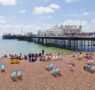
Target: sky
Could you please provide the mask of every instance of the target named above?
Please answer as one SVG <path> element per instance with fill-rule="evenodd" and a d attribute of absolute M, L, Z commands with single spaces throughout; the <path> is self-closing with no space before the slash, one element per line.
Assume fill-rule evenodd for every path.
<path fill-rule="evenodd" d="M 5 33 L 13 33 L 20 34 L 30 32 L 37 33 L 37 31 L 42 30 L 42 31 L 48 29 L 46 28 L 51 27 L 53 26 L 62 24 L 67 25 L 79 25 L 81 24 L 83 28 L 83 31 L 88 32 L 95 32 L 95 0 L 0 0 L 0 35 L 4 34 Z"/>

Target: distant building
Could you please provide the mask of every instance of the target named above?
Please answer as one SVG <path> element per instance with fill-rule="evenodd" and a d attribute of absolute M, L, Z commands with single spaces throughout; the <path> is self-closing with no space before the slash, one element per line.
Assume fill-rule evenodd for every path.
<path fill-rule="evenodd" d="M 72 33 L 77 34 L 78 34 L 82 32 L 82 26 L 80 25 L 81 26 L 71 25 L 59 25 L 61 26 L 56 26 L 49 28 L 46 30 L 42 32 L 43 31 L 39 31 L 38 34 L 38 36 L 56 36 L 54 37 L 60 36 L 64 36 L 68 34 L 74 34 Z"/>

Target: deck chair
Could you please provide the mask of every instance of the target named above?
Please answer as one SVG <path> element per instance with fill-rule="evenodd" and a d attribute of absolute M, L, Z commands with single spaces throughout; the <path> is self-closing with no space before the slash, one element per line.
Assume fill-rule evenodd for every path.
<path fill-rule="evenodd" d="M 21 70 L 17 70 L 17 77 L 20 81 L 22 79 L 23 71 Z"/>
<path fill-rule="evenodd" d="M 16 70 L 12 72 L 10 76 L 12 77 L 10 78 L 14 81 L 17 81 L 17 79 L 22 80 L 22 75 L 23 71 L 21 70 Z"/>
<path fill-rule="evenodd" d="M 5 72 L 5 70 L 6 66 L 4 64 L 0 64 L 0 68 L 1 72 Z"/>
<path fill-rule="evenodd" d="M 10 76 L 13 81 L 17 81 L 17 71 L 13 71 Z"/>
<path fill-rule="evenodd" d="M 83 67 L 86 71 L 93 73 L 95 72 L 95 65 L 87 65 Z"/>
<path fill-rule="evenodd" d="M 48 63 L 45 68 L 48 70 L 51 70 L 54 66 L 54 64 L 52 63 Z"/>
<path fill-rule="evenodd" d="M 61 69 L 57 67 L 53 67 L 55 68 L 51 68 L 53 69 L 49 71 L 52 75 L 57 76 L 61 76 L 60 69 L 61 71 Z"/>

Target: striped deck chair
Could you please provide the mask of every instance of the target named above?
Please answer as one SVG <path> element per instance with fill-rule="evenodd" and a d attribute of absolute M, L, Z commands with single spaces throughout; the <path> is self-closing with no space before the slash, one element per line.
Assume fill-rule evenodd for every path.
<path fill-rule="evenodd" d="M 14 81 L 17 81 L 17 79 L 22 80 L 22 75 L 23 71 L 21 70 L 16 70 L 12 72 L 10 76 L 12 77 L 10 78 Z"/>
<path fill-rule="evenodd" d="M 61 69 L 57 67 L 54 67 L 53 69 L 49 71 L 52 75 L 57 76 L 61 76 L 61 72 L 60 74 Z"/>
<path fill-rule="evenodd" d="M 17 71 L 13 71 L 10 76 L 13 81 L 17 81 Z"/>
<path fill-rule="evenodd" d="M 91 72 L 93 72 L 91 73 L 95 72 L 95 65 L 88 65 L 83 67 L 86 71 Z"/>
<path fill-rule="evenodd" d="M 4 64 L 0 64 L 0 68 L 1 72 L 5 72 L 6 66 Z"/>
<path fill-rule="evenodd" d="M 45 67 L 47 70 L 51 70 L 54 66 L 54 64 L 53 63 L 48 63 Z"/>
<path fill-rule="evenodd" d="M 17 77 L 20 81 L 22 79 L 23 71 L 21 70 L 17 70 Z"/>

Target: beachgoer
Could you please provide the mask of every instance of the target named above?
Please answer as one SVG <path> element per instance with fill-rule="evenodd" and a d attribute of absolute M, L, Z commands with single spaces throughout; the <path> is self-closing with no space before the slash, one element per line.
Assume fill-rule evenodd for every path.
<path fill-rule="evenodd" d="M 31 55 L 32 57 L 31 56 L 32 62 L 35 62 L 35 58 L 34 53 Z"/>
<path fill-rule="evenodd" d="M 7 58 L 7 55 L 6 54 L 2 57 Z"/>
<path fill-rule="evenodd" d="M 39 60 L 40 62 L 42 58 L 42 54 L 40 52 L 38 56 L 39 56 Z"/>
<path fill-rule="evenodd" d="M 42 50 L 42 54 L 44 55 L 44 50 Z"/>
<path fill-rule="evenodd" d="M 37 61 L 38 57 L 38 56 L 37 52 L 34 56 L 35 56 L 35 61 Z"/>
<path fill-rule="evenodd" d="M 24 59 L 27 60 L 27 55 L 24 55 Z"/>
<path fill-rule="evenodd" d="M 31 62 L 31 57 L 32 57 L 31 53 L 28 54 L 29 62 Z"/>

